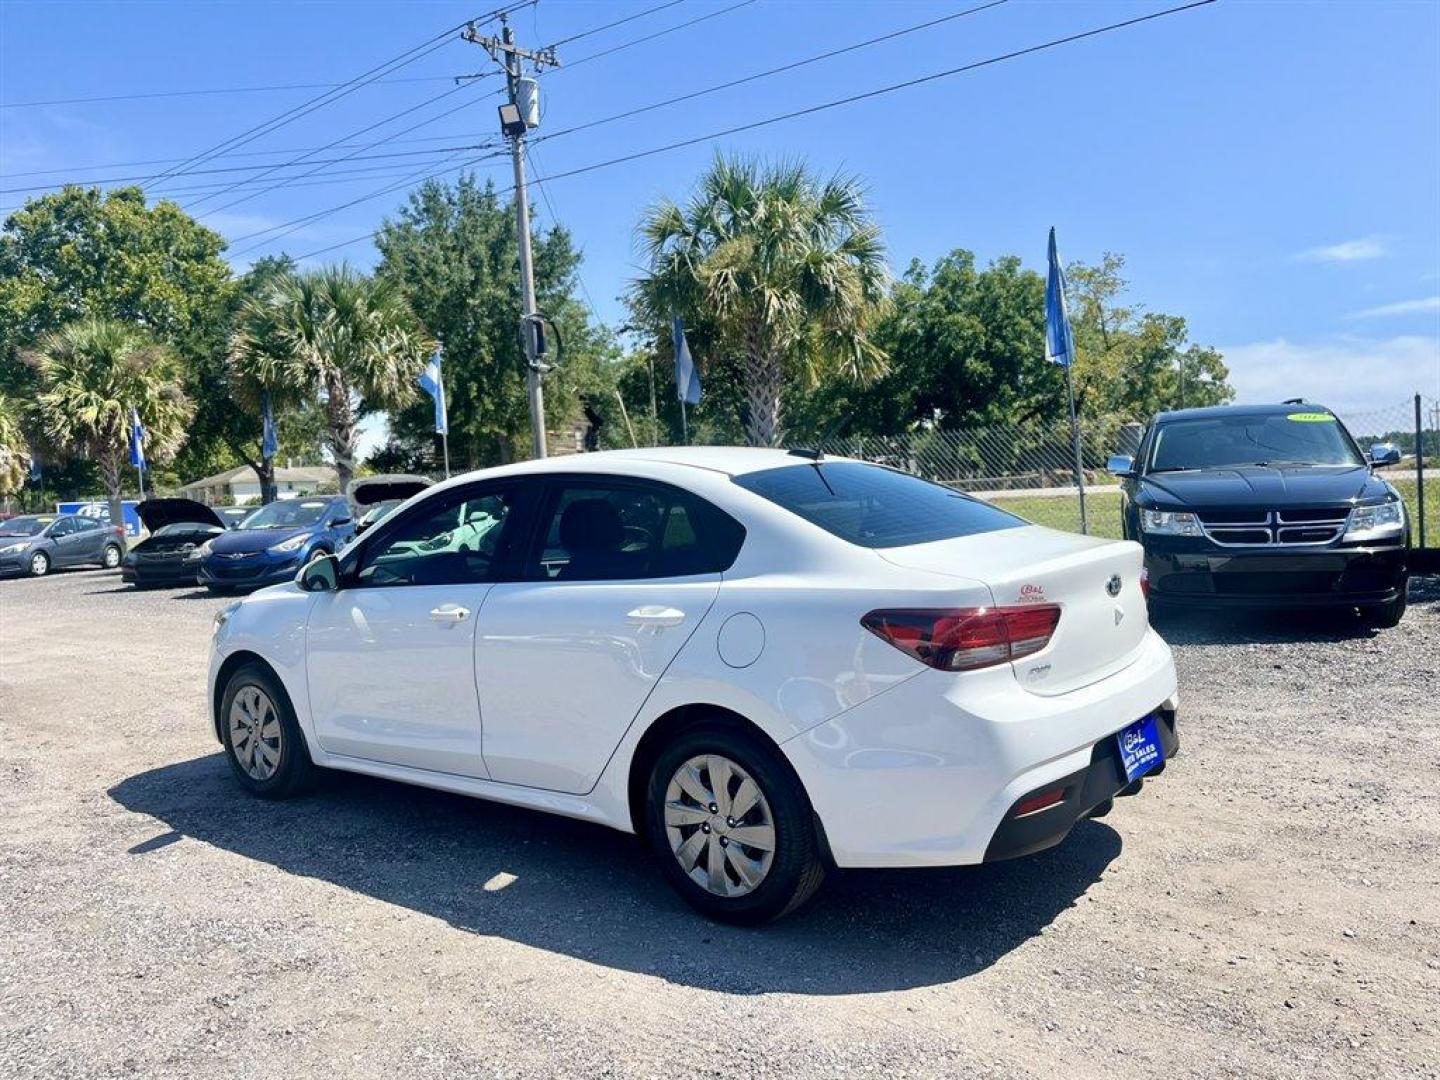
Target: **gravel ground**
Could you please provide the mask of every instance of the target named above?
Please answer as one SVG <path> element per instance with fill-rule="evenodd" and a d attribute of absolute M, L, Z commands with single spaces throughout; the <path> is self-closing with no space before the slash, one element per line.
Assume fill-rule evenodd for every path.
<path fill-rule="evenodd" d="M 1181 666 L 1183 752 L 1163 776 L 1051 852 L 1005 865 L 940 871 L 856 872 L 833 878 L 813 908 L 761 931 L 707 925 L 671 896 L 632 839 L 592 826 L 362 778 L 336 777 L 303 801 L 266 805 L 238 791 L 207 729 L 202 672 L 210 619 L 219 602 L 187 590 L 132 594 L 112 572 L 74 572 L 0 588 L 0 1077 L 239 1077 L 696 1076 L 1437 1077 L 1440 1062 L 1440 581 L 1414 582 L 1411 612 L 1400 628 L 1371 635 L 1344 619 L 1187 619 L 1162 622 Z"/>

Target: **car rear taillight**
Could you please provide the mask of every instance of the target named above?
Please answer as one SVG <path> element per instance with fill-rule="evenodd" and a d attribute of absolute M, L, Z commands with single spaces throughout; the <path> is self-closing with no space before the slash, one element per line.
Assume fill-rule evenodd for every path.
<path fill-rule="evenodd" d="M 1042 651 L 1048 644 L 1062 615 L 1059 605 L 1047 604 L 1010 607 L 948 609 L 883 609 L 870 612 L 860 620 L 865 628 L 930 667 L 950 671 L 972 670 L 1006 663 Z"/>
<path fill-rule="evenodd" d="M 112 526 L 110 531 L 117 537 L 125 537 L 125 529 L 122 527 Z"/>
<path fill-rule="evenodd" d="M 1150 590 L 1150 583 L 1148 569 L 1142 567 L 1139 579 L 1139 583 L 1143 598 L 1148 601 Z"/>

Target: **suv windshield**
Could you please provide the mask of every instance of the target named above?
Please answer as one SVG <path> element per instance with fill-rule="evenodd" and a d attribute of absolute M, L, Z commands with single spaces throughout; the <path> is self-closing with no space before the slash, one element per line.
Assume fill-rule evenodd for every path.
<path fill-rule="evenodd" d="M 293 499 L 289 500 L 278 500 L 256 511 L 240 523 L 237 528 L 243 530 L 305 527 L 317 523 L 329 505 L 329 501 Z"/>
<path fill-rule="evenodd" d="M 34 536 L 39 534 L 50 524 L 57 519 L 52 516 L 18 516 L 8 520 L 0 521 L 0 535 L 9 536 Z"/>
<path fill-rule="evenodd" d="M 1360 466 L 1366 464 L 1335 416 L 1315 410 L 1283 414 L 1222 416 L 1170 421 L 1157 427 L 1148 472 L 1222 468 L 1251 465 Z"/>
<path fill-rule="evenodd" d="M 736 483 L 852 544 L 873 548 L 905 546 L 1023 526 L 1028 522 L 979 500 L 907 474 L 859 462 L 821 462 L 811 465 L 784 466 L 735 477 Z"/>

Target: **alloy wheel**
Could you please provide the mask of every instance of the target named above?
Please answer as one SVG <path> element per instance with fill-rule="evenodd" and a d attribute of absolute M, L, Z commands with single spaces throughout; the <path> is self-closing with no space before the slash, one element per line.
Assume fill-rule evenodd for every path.
<path fill-rule="evenodd" d="M 119 548 L 112 546 L 107 546 L 104 551 L 103 556 L 103 566 L 107 569 L 113 569 L 119 566 L 121 561 L 121 554 Z"/>
<path fill-rule="evenodd" d="M 690 879 L 715 896 L 733 898 L 751 893 L 763 883 L 773 863 L 776 845 L 774 820 L 769 803 L 755 779 L 739 765 L 723 755 L 709 754 L 689 758 L 674 773 L 667 787 L 662 817 L 672 853 Z"/>
<path fill-rule="evenodd" d="M 48 572 L 49 566 L 49 558 L 42 552 L 37 552 L 31 556 L 30 569 L 33 576 L 43 576 Z"/>
<path fill-rule="evenodd" d="M 251 684 L 240 687 L 232 700 L 229 712 L 230 742 L 235 759 L 248 776 L 257 781 L 269 780 L 279 768 L 281 756 L 282 728 L 278 714 L 271 699 L 260 687 Z"/>

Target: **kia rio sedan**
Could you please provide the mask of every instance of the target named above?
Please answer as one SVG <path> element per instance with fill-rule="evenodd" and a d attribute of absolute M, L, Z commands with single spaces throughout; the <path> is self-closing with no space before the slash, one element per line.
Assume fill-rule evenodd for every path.
<path fill-rule="evenodd" d="M 639 834 L 653 849 L 665 877 L 696 909 L 725 922 L 759 923 L 797 908 L 816 890 L 828 868 L 945 866 L 1016 857 L 1059 844 L 1079 819 L 1108 812 L 1114 795 L 1132 794 L 1176 752 L 1176 676 L 1169 648 L 1148 626 L 1139 546 L 1041 529 L 986 503 L 880 466 L 775 449 L 666 448 L 600 453 L 514 465 L 458 477 L 417 494 L 343 551 L 311 560 L 292 582 L 265 589 L 218 612 L 208 677 L 214 727 L 240 785 L 261 797 L 300 792 L 320 767 L 347 770 L 567 815 Z"/>

